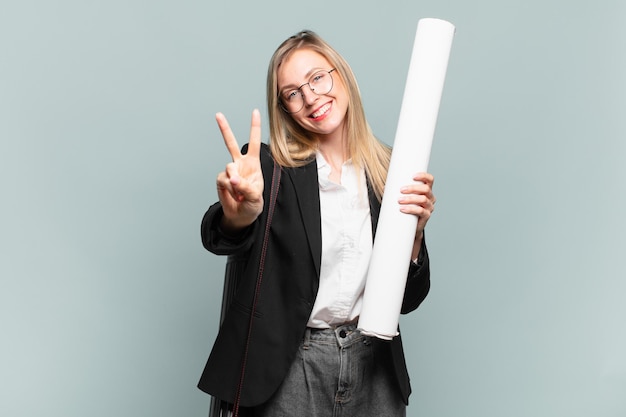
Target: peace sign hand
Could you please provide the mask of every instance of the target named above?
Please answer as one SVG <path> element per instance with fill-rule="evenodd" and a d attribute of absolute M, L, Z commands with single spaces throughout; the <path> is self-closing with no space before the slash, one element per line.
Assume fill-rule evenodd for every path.
<path fill-rule="evenodd" d="M 216 119 L 226 146 L 232 158 L 232 162 L 226 165 L 225 170 L 217 175 L 217 189 L 219 200 L 222 206 L 224 214 L 220 225 L 224 230 L 232 232 L 237 231 L 253 223 L 263 210 L 263 199 L 264 181 L 260 164 L 261 126 L 260 112 L 256 108 L 252 114 L 249 144 L 247 154 L 242 155 L 235 137 L 223 113 L 217 113 Z"/>

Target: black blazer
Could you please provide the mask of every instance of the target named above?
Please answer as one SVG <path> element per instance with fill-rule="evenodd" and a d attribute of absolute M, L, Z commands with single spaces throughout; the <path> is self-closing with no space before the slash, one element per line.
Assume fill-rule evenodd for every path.
<path fill-rule="evenodd" d="M 322 244 L 319 193 L 316 161 L 312 160 L 308 165 L 296 168 L 284 168 L 271 227 L 262 284 L 255 311 L 246 366 L 246 371 L 240 402 L 241 406 L 255 406 L 267 401 L 282 382 L 300 346 L 317 293 L 319 282 Z M 198 385 L 201 390 L 218 398 L 232 403 L 236 394 L 260 259 L 261 243 L 267 214 L 265 210 L 253 224 L 237 236 L 226 236 L 218 227 L 223 212 L 220 204 L 216 203 L 209 208 L 202 221 L 201 234 L 203 244 L 206 249 L 218 255 L 229 255 L 247 253 L 248 260 L 231 305 L 225 316 L 207 363 Z M 402 309 L 403 314 L 416 309 L 426 296 L 430 287 L 429 259 L 426 248 L 423 244 L 417 266 L 411 262 Z M 389 343 L 399 390 L 406 404 L 411 390 L 402 345 L 401 337 L 397 336 Z M 269 197 L 273 163 L 267 145 L 263 144 L 261 151 L 261 164 L 265 182 L 264 201 L 269 201 Z M 373 231 L 375 232 L 380 205 L 369 188 L 369 197 Z"/>

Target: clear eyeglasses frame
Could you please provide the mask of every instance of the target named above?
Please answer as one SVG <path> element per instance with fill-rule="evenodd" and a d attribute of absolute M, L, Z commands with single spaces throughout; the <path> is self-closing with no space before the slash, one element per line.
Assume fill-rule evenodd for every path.
<path fill-rule="evenodd" d="M 278 94 L 278 100 L 281 108 L 287 113 L 291 114 L 299 112 L 304 106 L 304 95 L 301 89 L 307 85 L 312 92 L 317 95 L 323 95 L 329 93 L 333 87 L 333 78 L 331 74 L 336 68 L 329 70 L 320 70 L 311 75 L 307 83 L 305 83 L 296 88 L 285 90 Z"/>

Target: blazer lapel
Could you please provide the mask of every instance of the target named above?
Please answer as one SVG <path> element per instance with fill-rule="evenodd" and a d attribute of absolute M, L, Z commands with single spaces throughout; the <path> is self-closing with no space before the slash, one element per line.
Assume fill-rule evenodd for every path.
<path fill-rule="evenodd" d="M 321 232 L 321 222 L 319 192 L 316 161 L 314 160 L 305 166 L 286 170 L 291 181 L 294 187 L 296 197 L 306 232 L 311 253 L 318 278 L 320 274 L 322 241 Z"/>
<path fill-rule="evenodd" d="M 374 238 L 376 233 L 377 224 L 379 216 L 381 205 L 376 196 L 370 183 L 369 179 L 367 179 L 367 185 L 369 201 L 370 209 L 370 213 L 372 228 L 372 238 Z"/>

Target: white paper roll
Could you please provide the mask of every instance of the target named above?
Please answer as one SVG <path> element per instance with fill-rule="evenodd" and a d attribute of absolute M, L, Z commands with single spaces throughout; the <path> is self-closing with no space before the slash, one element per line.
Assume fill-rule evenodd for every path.
<path fill-rule="evenodd" d="M 400 188 L 411 183 L 414 173 L 427 171 L 431 149 L 455 27 L 449 22 L 438 19 L 427 18 L 419 20 L 417 29 L 389 168 L 364 295 L 363 304 L 358 326 L 364 334 L 388 340 L 397 335 L 398 324 L 417 223 L 416 216 L 400 212 L 398 200 L 401 195 Z"/>

